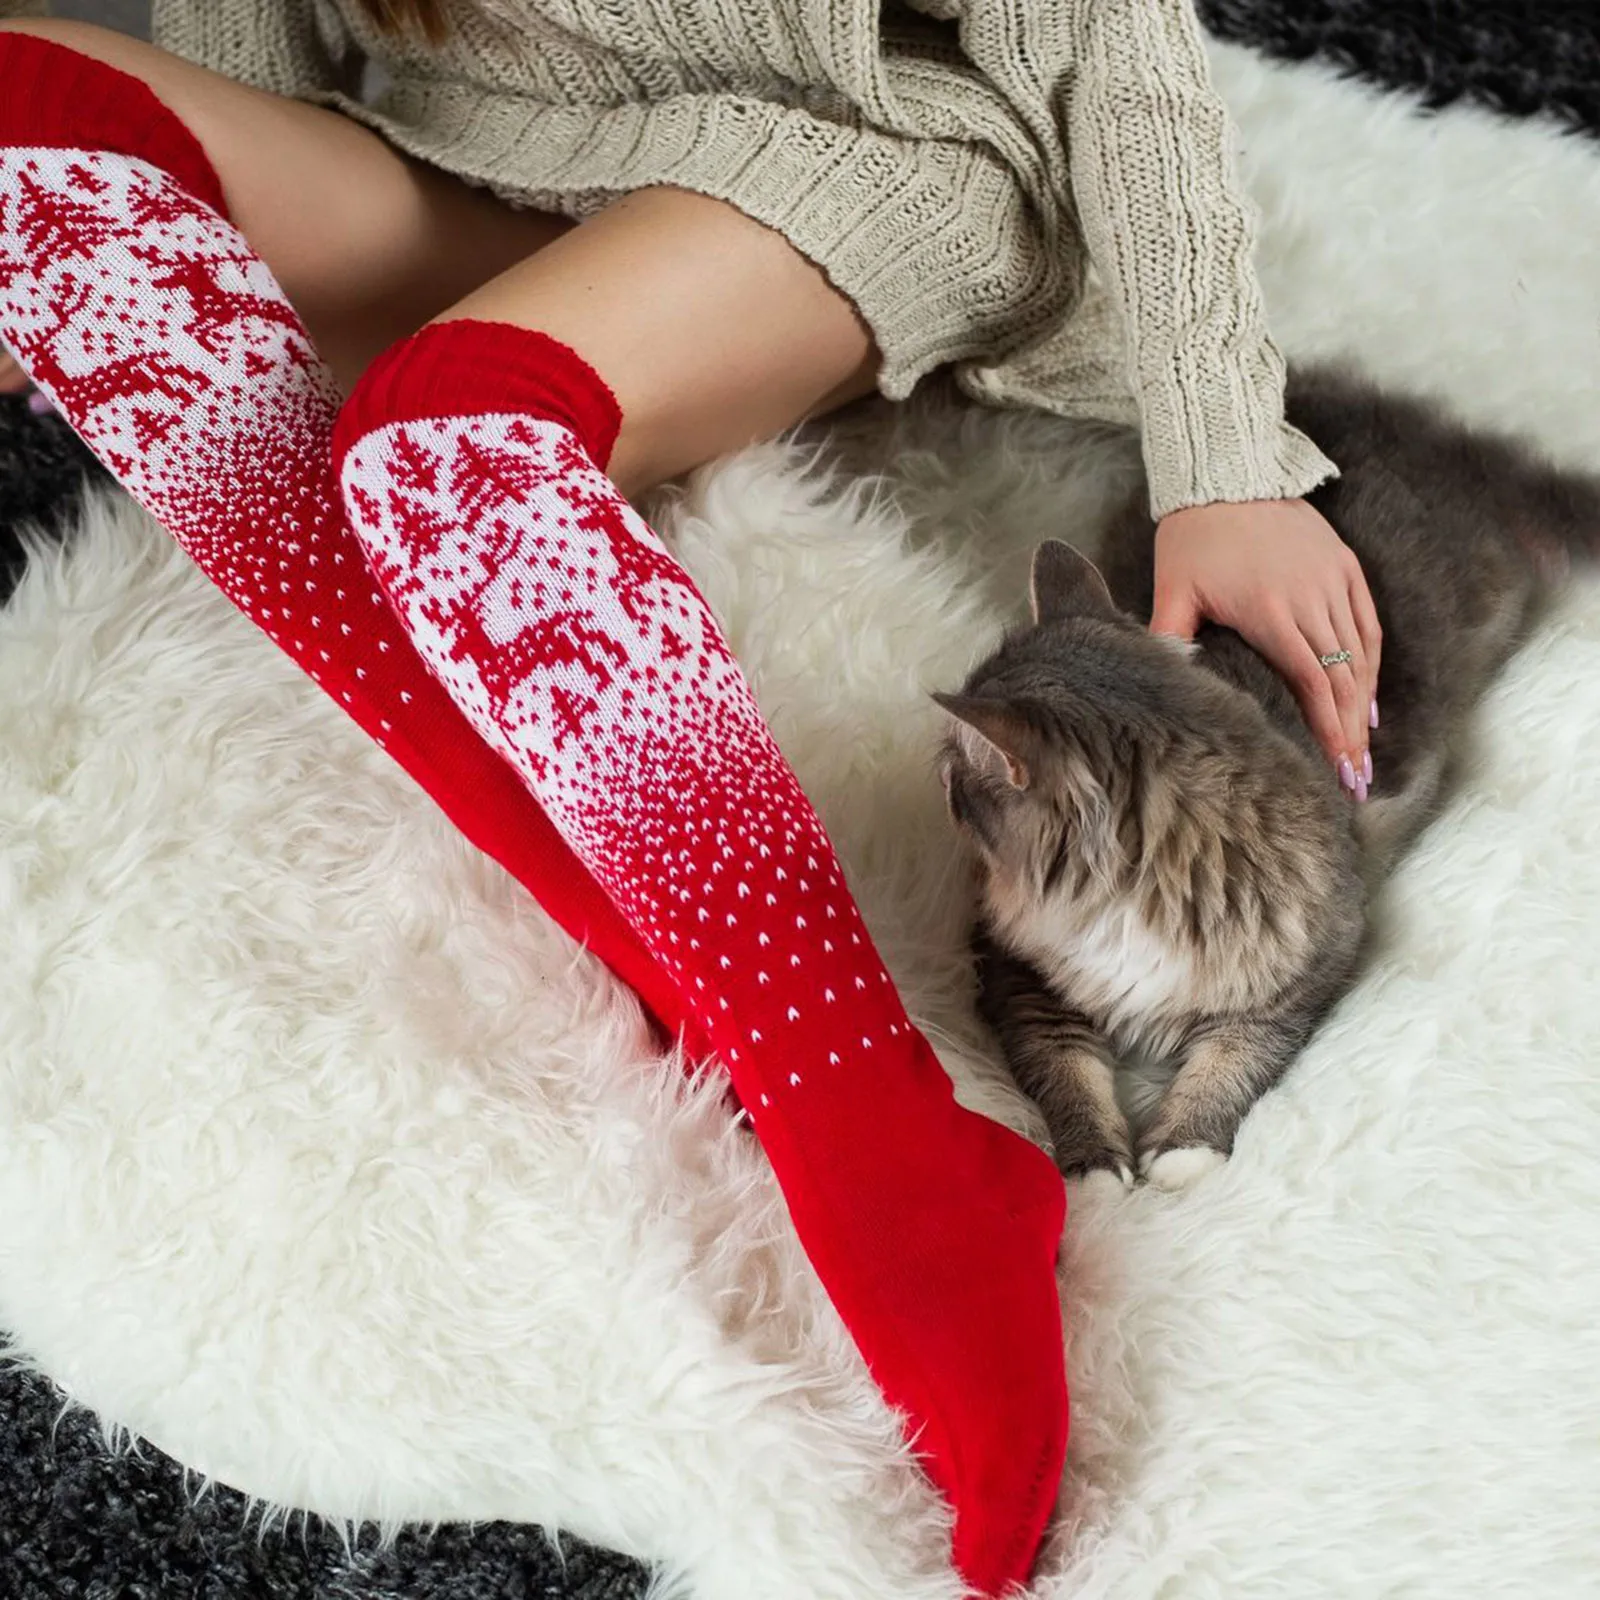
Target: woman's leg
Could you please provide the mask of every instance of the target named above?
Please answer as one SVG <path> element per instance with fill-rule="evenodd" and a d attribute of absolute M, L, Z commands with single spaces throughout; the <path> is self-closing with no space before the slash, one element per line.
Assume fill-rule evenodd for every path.
<path fill-rule="evenodd" d="M 870 383 L 874 351 L 851 306 L 781 239 L 720 203 L 661 189 L 623 201 L 488 285 L 373 364 L 342 412 L 334 443 L 351 524 L 418 649 L 486 739 L 504 754 L 685 996 L 693 1018 L 719 1051 L 778 1175 L 801 1239 L 889 1399 L 910 1414 L 918 1442 L 956 1508 L 956 1558 L 968 1580 L 989 1595 L 1025 1578 L 1058 1486 L 1067 1424 L 1055 1271 L 1064 1189 L 1050 1159 L 1008 1131 L 955 1105 L 948 1079 L 908 1018 L 870 941 L 820 823 L 774 744 L 714 619 L 691 582 L 604 474 L 635 487 L 780 428 Z"/>
<path fill-rule="evenodd" d="M 687 1021 L 679 994 L 506 766 L 477 737 L 423 666 L 377 590 L 346 524 L 330 474 L 329 444 L 340 391 L 271 269 L 284 273 L 353 381 L 371 354 L 477 281 L 484 264 L 519 259 L 563 230 L 559 224 L 513 213 L 408 163 L 344 119 L 243 88 L 133 41 L 94 29 L 43 24 L 0 31 L 0 337 L 129 490 L 169 528 L 209 577 L 409 770 L 468 837 L 517 876 L 564 925 L 631 983 L 671 1033 Z M 247 239 L 227 218 L 237 205 L 255 236 Z"/>
<path fill-rule="evenodd" d="M 578 356 L 553 356 L 536 401 L 491 441 L 456 425 L 493 405 L 497 354 L 515 386 L 529 371 L 498 337 L 476 348 L 483 367 L 414 361 L 406 345 L 345 417 L 374 422 L 350 441 L 351 491 L 381 565 L 385 490 L 397 506 L 427 491 L 429 434 L 477 466 L 443 487 L 427 537 L 520 538 L 526 524 L 492 514 L 497 493 L 554 517 L 556 551 L 513 598 L 524 608 L 562 563 L 564 538 L 589 568 L 620 578 L 611 595 L 572 594 L 551 635 L 611 660 L 647 632 L 661 654 L 619 690 L 628 733 L 607 756 L 636 756 L 649 780 L 591 785 L 580 827 L 565 789 L 562 819 L 639 929 L 633 933 L 405 648 L 331 499 L 323 461 L 337 390 L 280 287 L 225 215 L 237 208 L 331 346 L 346 385 L 377 347 L 436 306 L 453 267 L 430 252 L 444 228 L 403 230 L 397 259 L 381 226 L 339 234 L 337 193 L 310 212 L 233 167 L 292 135 L 258 120 L 235 148 L 213 96 L 250 95 L 110 35 L 54 35 L 150 77 L 159 97 L 140 99 L 115 72 L 87 82 L 82 56 L 26 57 L 0 32 L 0 331 L 79 429 L 233 598 L 401 759 L 463 828 L 596 946 L 663 1016 L 714 1030 L 779 1172 L 806 1245 L 890 1397 L 909 1409 L 958 1512 L 957 1558 L 988 1589 L 1025 1570 L 1058 1476 L 1065 1420 L 1052 1268 L 1062 1195 L 1049 1163 L 999 1128 L 956 1109 L 944 1077 L 894 999 L 814 818 L 780 761 L 698 596 L 583 455 L 606 452 L 608 394 Z M 861 388 L 872 359 L 859 326 L 810 270 L 730 213 L 714 224 L 703 203 L 644 196 L 576 232 L 550 273 L 525 262 L 466 312 L 547 326 L 600 361 L 630 408 L 617 470 L 638 485 Z M 490 608 L 434 606 L 431 626 L 475 629 L 473 657 L 509 705 L 523 679 Z M 391 286 L 387 318 L 342 301 L 331 259 Z M 391 167 L 387 193 L 401 214 L 430 182 L 368 140 L 365 155 Z M 778 908 L 794 922 L 777 980 L 753 957 L 776 941 L 758 921 Z M 559 693 L 581 729 L 581 649 Z M 321 137 L 302 146 L 312 183 L 332 176 Z M 491 718 L 478 724 L 510 755 L 539 756 Z M 421 437 L 390 434 L 389 400 L 404 401 Z M 449 575 L 403 562 L 390 587 Z M 571 773 L 564 723 L 551 736 L 558 769 Z M 745 760 L 718 772 L 702 758 L 732 749 Z M 650 677 L 674 687 L 664 723 Z M 511 260 L 543 244 L 499 236 Z M 396 284 L 384 262 L 415 262 Z M 729 943 L 744 911 L 750 943 Z M 552 407 L 578 430 L 550 426 Z"/>

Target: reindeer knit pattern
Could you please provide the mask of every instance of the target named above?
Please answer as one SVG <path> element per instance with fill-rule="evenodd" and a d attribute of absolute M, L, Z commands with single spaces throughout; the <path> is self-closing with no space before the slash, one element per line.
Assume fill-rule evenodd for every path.
<path fill-rule="evenodd" d="M 1213 88 L 1192 0 L 701 0 L 463 0 L 448 7 L 450 35 L 437 44 L 383 35 L 351 0 L 154 0 L 156 42 L 236 79 L 340 108 L 415 156 L 531 206 L 581 217 L 625 191 L 668 183 L 723 199 L 783 234 L 855 302 L 883 353 L 879 387 L 897 399 L 929 370 L 951 362 L 976 398 L 1142 423 L 1153 509 L 1300 495 L 1334 473 L 1331 464 L 1283 418 L 1284 363 L 1268 334 L 1252 260 L 1255 220 L 1235 177 L 1232 124 Z M 388 85 L 370 106 L 353 92 L 360 58 L 380 65 Z"/>

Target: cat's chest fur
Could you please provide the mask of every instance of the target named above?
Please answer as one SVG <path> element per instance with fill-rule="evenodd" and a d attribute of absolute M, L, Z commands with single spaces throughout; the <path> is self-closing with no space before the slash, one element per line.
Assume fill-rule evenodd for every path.
<path fill-rule="evenodd" d="M 1197 982 L 1193 953 L 1152 928 L 1132 896 L 1114 895 L 1088 903 L 1080 899 L 1029 900 L 1019 897 L 1008 905 L 991 895 L 990 911 L 995 929 L 1010 947 L 1026 957 L 1060 997 L 1082 1012 L 1123 1050 L 1156 1055 L 1167 1053 L 1194 1013 Z"/>

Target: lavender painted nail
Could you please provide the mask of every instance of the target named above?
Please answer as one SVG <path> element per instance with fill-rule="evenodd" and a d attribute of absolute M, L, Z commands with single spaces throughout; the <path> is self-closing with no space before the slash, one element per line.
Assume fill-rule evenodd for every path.
<path fill-rule="evenodd" d="M 1338 773 L 1341 784 L 1348 790 L 1354 790 L 1356 785 L 1356 775 L 1352 764 L 1348 756 L 1341 756 L 1338 765 Z"/>
<path fill-rule="evenodd" d="M 1363 780 L 1369 787 L 1373 781 L 1373 764 L 1370 749 L 1364 753 L 1363 766 Z"/>
<path fill-rule="evenodd" d="M 1369 728 L 1375 730 L 1379 727 L 1379 716 L 1378 703 L 1375 697 L 1370 701 L 1369 716 Z"/>
<path fill-rule="evenodd" d="M 1355 781 L 1354 788 L 1354 795 L 1358 803 L 1367 801 L 1368 795 L 1368 786 L 1366 780 L 1358 776 Z"/>
<path fill-rule="evenodd" d="M 35 390 L 29 393 L 27 402 L 29 412 L 35 416 L 43 416 L 52 414 L 54 409 L 49 400 L 42 392 Z"/>

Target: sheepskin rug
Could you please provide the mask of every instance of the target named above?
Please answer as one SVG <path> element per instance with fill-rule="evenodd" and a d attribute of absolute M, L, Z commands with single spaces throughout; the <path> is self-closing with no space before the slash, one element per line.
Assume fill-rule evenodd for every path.
<path fill-rule="evenodd" d="M 65 552 L 39 551 L 0 628 L 0 1326 L 72 1396 L 196 1469 L 270 1503 L 377 1521 L 510 1518 L 553 1525 L 654 1562 L 660 1595 L 730 1600 L 955 1600 L 944 1518 L 794 1243 L 768 1167 L 717 1091 L 653 1057 L 637 1006 L 221 600 L 126 501 L 98 500 Z M 1249 1118 L 1233 1162 L 1186 1193 L 1074 1197 L 1063 1278 L 1076 1423 L 1058 1523 L 1037 1596 L 1576 1595 L 1593 1591 L 1600 1495 L 1600 1072 L 1600 583 L 1577 583 L 1484 707 L 1459 796 L 1391 886 L 1379 958 L 1282 1087 Z M 927 690 L 953 684 L 1019 605 L 1027 549 L 1045 534 L 1091 544 L 1108 491 L 1137 469 L 1127 438 L 1106 430 L 963 409 L 935 394 L 904 410 L 869 405 L 819 438 L 755 449 L 704 472 L 653 511 L 725 622 L 784 746 L 822 810 L 893 972 L 968 1101 L 1030 1128 L 973 1022 L 962 939 L 967 889 L 931 766 L 940 724 Z M 1219 45 L 1216 70 L 1244 131 L 1274 325 L 1293 358 L 1335 357 L 1600 469 L 1600 154 L 1591 142 L 1461 107 L 1435 118 L 1313 66 L 1283 67 Z"/>

